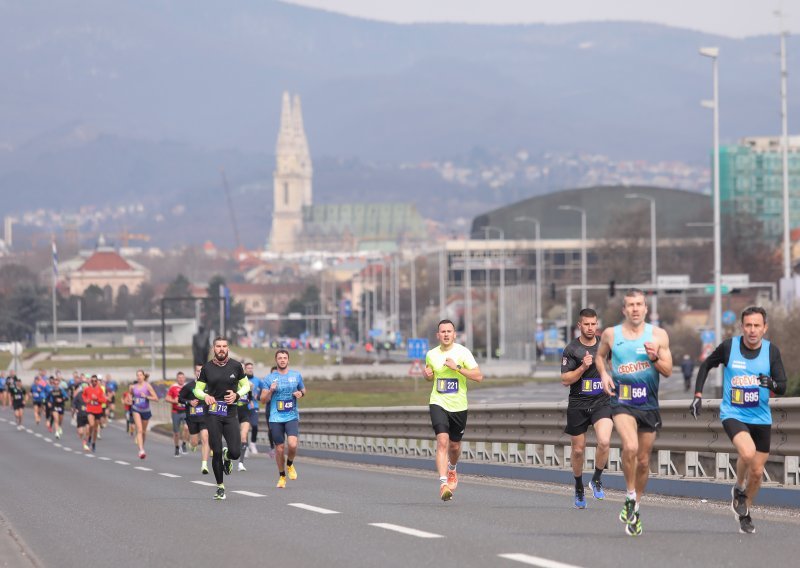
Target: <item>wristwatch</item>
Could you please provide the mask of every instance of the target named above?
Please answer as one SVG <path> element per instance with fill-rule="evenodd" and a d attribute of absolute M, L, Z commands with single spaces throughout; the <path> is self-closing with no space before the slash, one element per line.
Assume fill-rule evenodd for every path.
<path fill-rule="evenodd" d="M 456 367 L 456 369 L 460 371 L 461 369 L 462 371 L 462 366 L 459 364 L 457 364 Z"/>

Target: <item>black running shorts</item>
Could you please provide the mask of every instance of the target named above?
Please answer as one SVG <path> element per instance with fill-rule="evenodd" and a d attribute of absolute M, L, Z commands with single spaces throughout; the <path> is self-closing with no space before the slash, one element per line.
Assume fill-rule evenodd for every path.
<path fill-rule="evenodd" d="M 771 425 L 765 425 L 747 424 L 735 419 L 729 418 L 722 422 L 723 428 L 731 440 L 740 432 L 748 432 L 753 440 L 757 452 L 770 453 L 771 431 Z"/>
<path fill-rule="evenodd" d="M 436 435 L 446 433 L 449 435 L 450 441 L 455 442 L 460 442 L 466 429 L 468 411 L 450 412 L 435 404 L 429 405 L 432 426 Z"/>
<path fill-rule="evenodd" d="M 589 408 L 567 408 L 567 423 L 564 432 L 569 435 L 574 436 L 585 434 L 590 424 L 593 425 L 599 420 L 605 418 L 611 419 L 612 414 L 610 406 L 605 402 Z"/>
<path fill-rule="evenodd" d="M 659 431 L 662 426 L 660 414 L 658 410 L 644 410 L 622 405 L 611 406 L 612 417 L 621 414 L 627 414 L 636 418 L 638 430 L 639 432 L 650 433 Z"/>

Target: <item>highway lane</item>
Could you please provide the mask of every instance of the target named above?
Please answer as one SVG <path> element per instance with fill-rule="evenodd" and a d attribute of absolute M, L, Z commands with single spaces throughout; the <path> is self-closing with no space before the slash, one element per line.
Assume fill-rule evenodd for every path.
<path fill-rule="evenodd" d="M 649 499 L 641 506 L 645 535 L 636 539 L 625 536 L 617 517 L 622 502 L 619 494 L 602 502 L 591 500 L 586 511 L 572 509 L 569 489 L 561 486 L 464 477 L 452 503 L 438 501 L 438 483 L 433 473 L 298 459 L 299 479 L 283 490 L 275 489 L 276 471 L 273 462 L 260 455 L 248 460 L 248 470 L 225 479 L 230 498 L 223 502 L 212 501 L 213 488 L 194 482 L 213 483 L 212 476 L 200 476 L 198 454 L 174 458 L 169 440 L 155 435 L 148 442 L 148 459 L 139 461 L 132 440 L 118 427 L 106 428 L 95 457 L 86 457 L 72 428 L 67 426 L 63 443 L 58 442 L 41 427 L 19 433 L 8 421 L 0 421 L 0 440 L 5 486 L 0 495 L 0 512 L 43 566 L 102 565 L 107 558 L 120 566 L 132 566 L 194 563 L 201 566 L 235 562 L 290 562 L 296 566 L 523 566 L 519 561 L 499 557 L 503 554 L 526 555 L 579 566 L 616 566 L 621 562 L 652 566 L 703 566 L 777 564 L 793 565 L 800 550 L 798 518 L 759 510 L 753 517 L 759 532 L 754 536 L 739 535 L 732 513 L 722 506 L 681 500 Z M 10 419 L 12 413 L 0 410 L 0 419 Z"/>

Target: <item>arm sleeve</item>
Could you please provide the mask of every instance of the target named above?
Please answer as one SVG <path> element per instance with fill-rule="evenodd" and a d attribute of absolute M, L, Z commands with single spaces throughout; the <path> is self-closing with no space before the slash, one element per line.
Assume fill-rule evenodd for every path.
<path fill-rule="evenodd" d="M 770 343 L 770 372 L 772 378 L 776 383 L 775 395 L 784 395 L 787 389 L 787 379 L 779 349 L 774 344 Z"/>
<path fill-rule="evenodd" d="M 730 355 L 731 341 L 729 338 L 719 345 L 701 364 L 698 370 L 695 386 L 695 393 L 702 393 L 706 379 L 710 369 L 715 368 L 722 364 L 726 363 Z"/>
<path fill-rule="evenodd" d="M 238 384 L 237 394 L 240 398 L 249 392 L 250 388 L 250 383 L 246 376 L 239 379 Z"/>
<path fill-rule="evenodd" d="M 206 384 L 204 381 L 198 380 L 193 391 L 195 397 L 200 400 L 204 400 L 206 394 L 205 392 Z"/>

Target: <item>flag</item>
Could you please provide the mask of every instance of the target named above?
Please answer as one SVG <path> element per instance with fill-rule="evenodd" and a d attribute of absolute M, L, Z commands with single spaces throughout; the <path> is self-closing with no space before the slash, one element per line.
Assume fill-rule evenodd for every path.
<path fill-rule="evenodd" d="M 53 270 L 53 275 L 54 281 L 58 281 L 58 257 L 57 248 L 55 240 L 53 240 L 52 243 Z"/>

